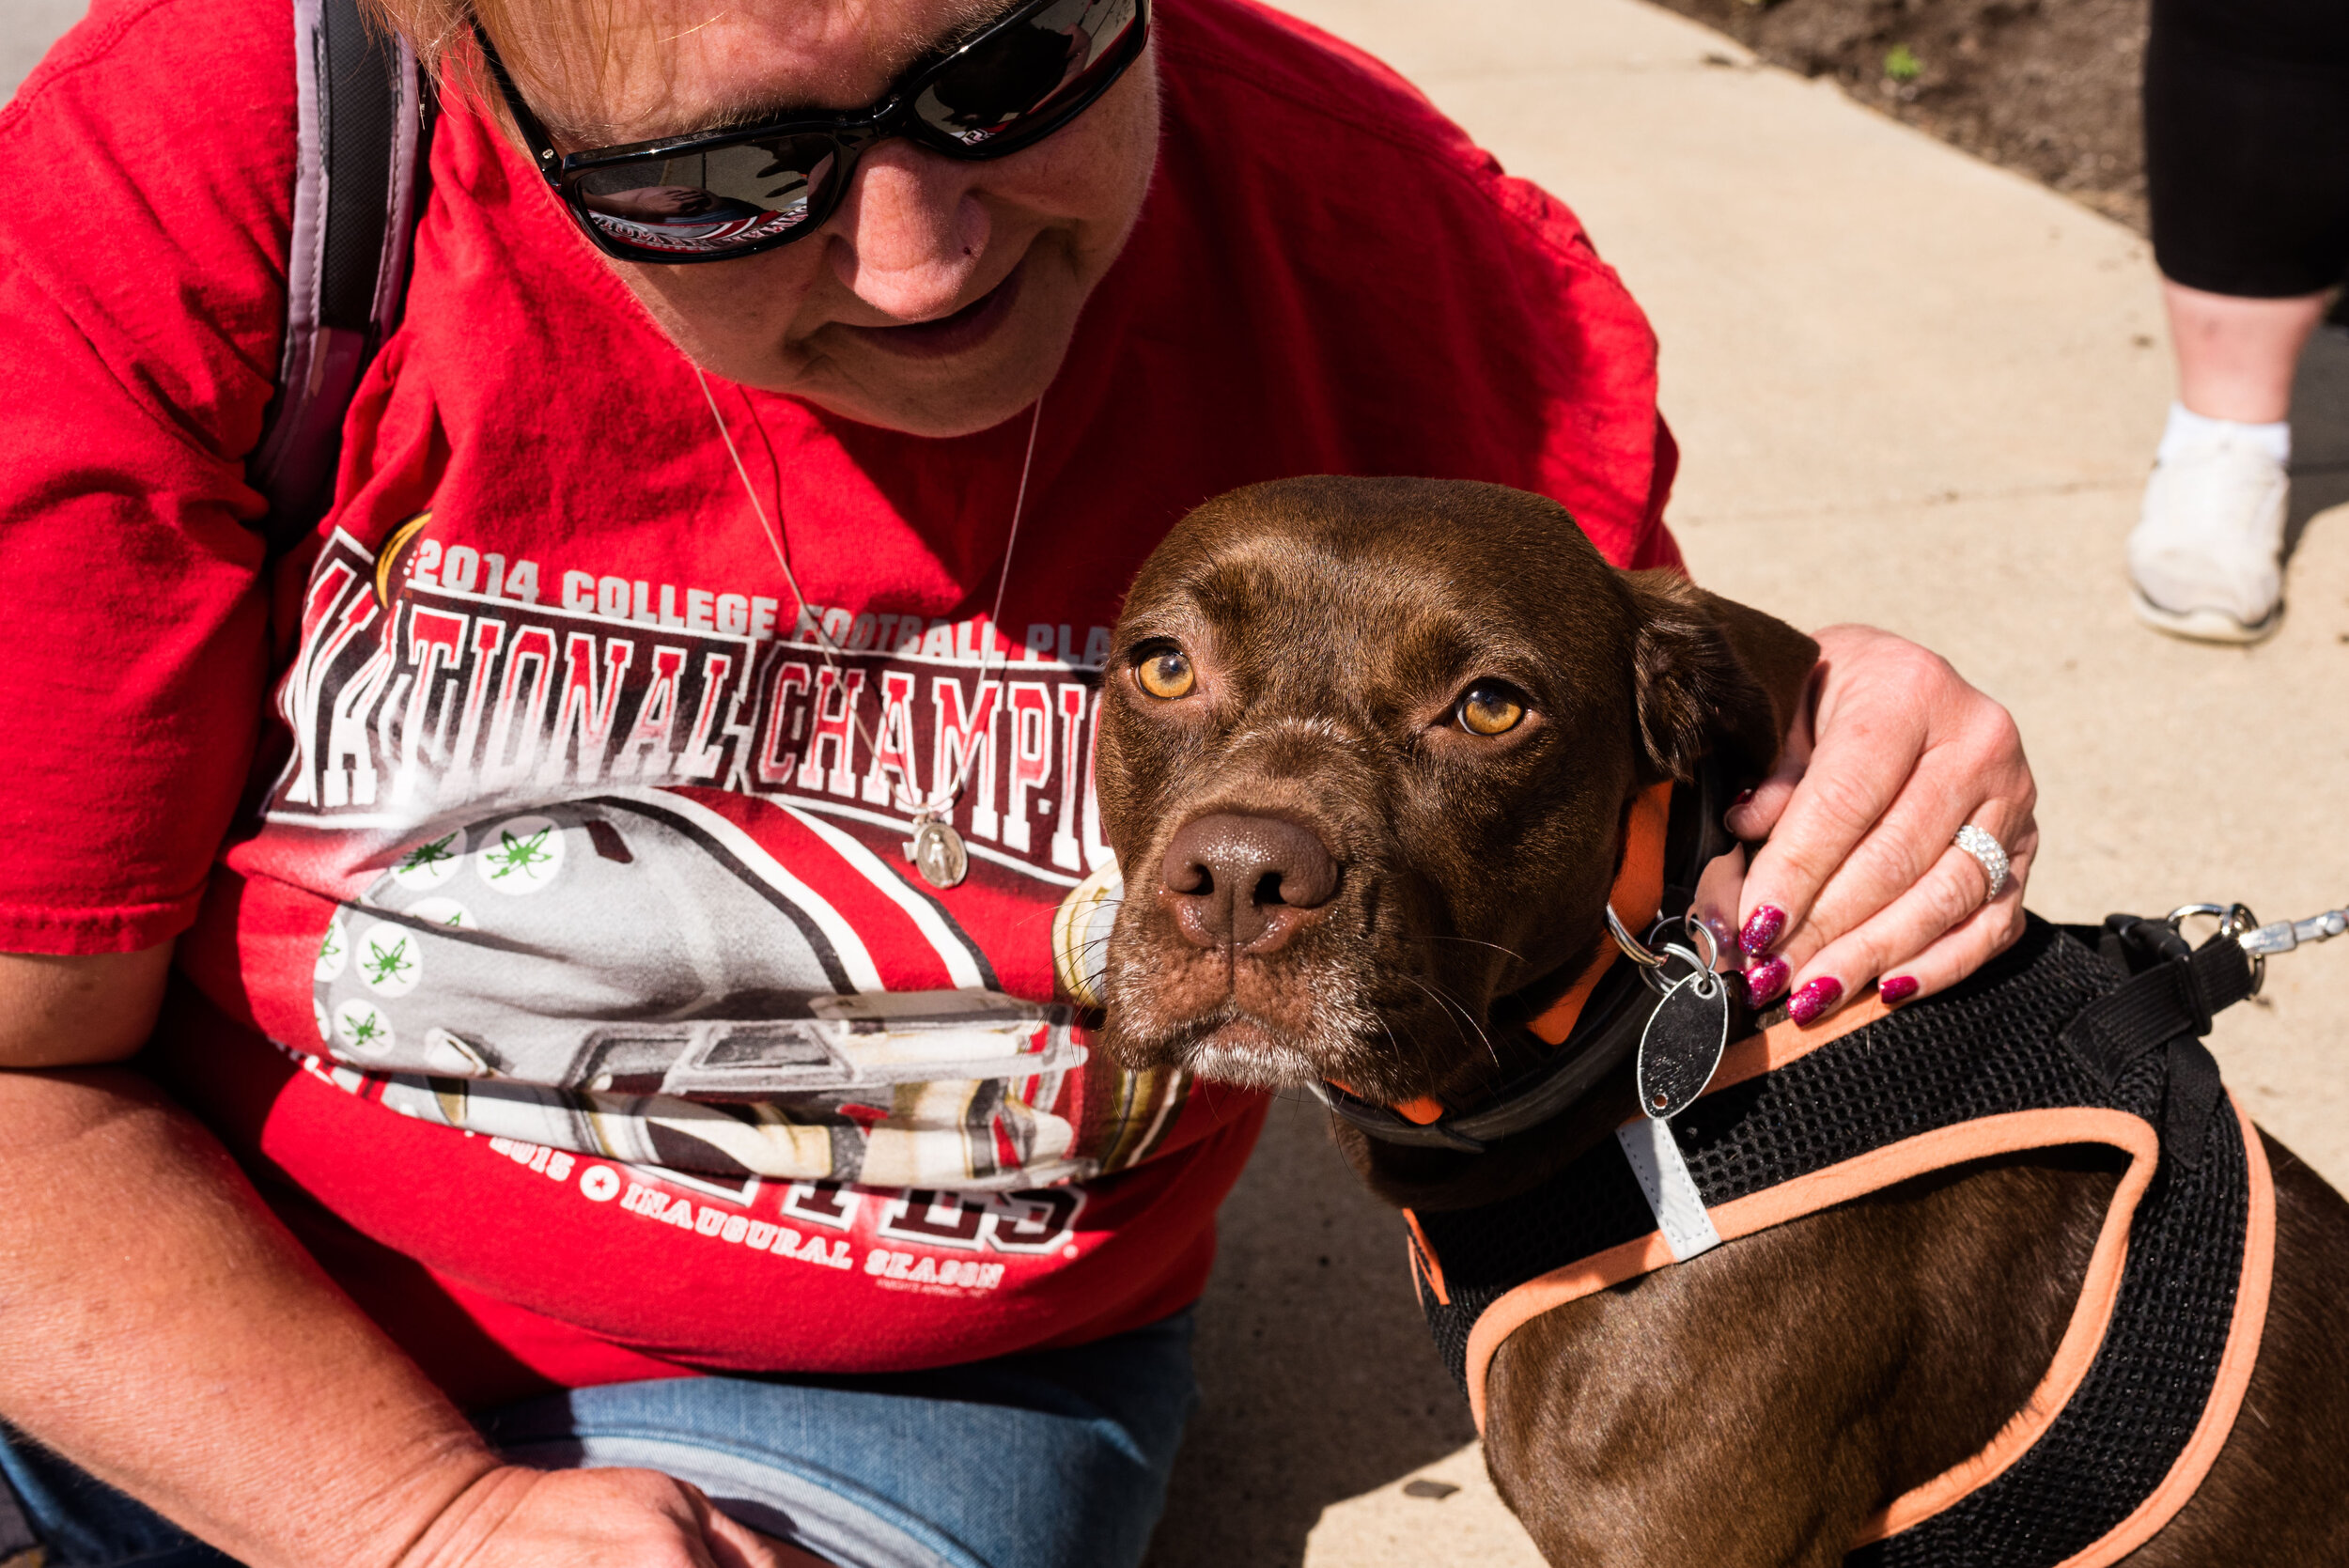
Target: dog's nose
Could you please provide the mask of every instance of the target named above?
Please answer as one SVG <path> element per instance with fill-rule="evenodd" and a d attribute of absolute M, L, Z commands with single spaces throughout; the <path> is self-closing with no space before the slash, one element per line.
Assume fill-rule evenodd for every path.
<path fill-rule="evenodd" d="M 1184 825 L 1171 842 L 1162 864 L 1163 890 L 1174 905 L 1177 924 L 1186 939 L 1202 947 L 1235 946 L 1267 954 L 1282 945 L 1303 921 L 1303 913 L 1326 903 L 1337 888 L 1339 867 L 1318 836 L 1307 828 L 1280 818 L 1237 814 L 1210 814 Z"/>

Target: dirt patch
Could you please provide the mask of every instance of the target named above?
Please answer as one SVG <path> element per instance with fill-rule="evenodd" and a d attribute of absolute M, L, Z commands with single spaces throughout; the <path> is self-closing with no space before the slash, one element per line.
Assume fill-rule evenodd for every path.
<path fill-rule="evenodd" d="M 1811 77 L 1832 76 L 1856 99 L 1982 158 L 2020 171 L 2143 233 L 2146 209 L 2139 91 L 2147 24 L 2147 0 L 1781 0 L 1764 6 L 1742 0 L 1660 0 L 1661 4 L 1730 35 L 1767 60 Z"/>

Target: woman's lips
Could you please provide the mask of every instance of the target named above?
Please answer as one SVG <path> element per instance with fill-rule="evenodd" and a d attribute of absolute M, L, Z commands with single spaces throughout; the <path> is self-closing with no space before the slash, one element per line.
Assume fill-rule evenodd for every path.
<path fill-rule="evenodd" d="M 991 336 L 1008 316 L 1019 296 L 1024 272 L 1024 260 L 992 289 L 953 314 L 929 321 L 888 327 L 855 326 L 848 329 L 880 349 L 908 357 L 926 358 L 946 357 L 969 350 Z"/>

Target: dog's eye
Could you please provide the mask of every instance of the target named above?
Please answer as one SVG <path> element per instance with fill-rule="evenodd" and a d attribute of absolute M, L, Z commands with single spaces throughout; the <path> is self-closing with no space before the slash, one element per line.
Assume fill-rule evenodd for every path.
<path fill-rule="evenodd" d="M 1481 736 L 1497 736 L 1514 729 L 1523 719 L 1525 708 L 1517 690 L 1498 681 L 1478 681 L 1460 698 L 1455 710 L 1457 721 L 1464 729 Z"/>
<path fill-rule="evenodd" d="M 1149 695 L 1164 700 L 1178 699 L 1189 694 L 1195 685 L 1195 675 L 1190 658 L 1179 648 L 1167 644 L 1145 652 L 1134 666 L 1137 682 Z"/>

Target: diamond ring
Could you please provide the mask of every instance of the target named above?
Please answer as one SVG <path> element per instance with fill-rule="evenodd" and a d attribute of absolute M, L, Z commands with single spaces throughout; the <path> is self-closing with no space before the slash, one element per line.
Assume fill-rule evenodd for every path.
<path fill-rule="evenodd" d="M 1988 884 L 1984 903 L 1995 900 L 2004 889 L 2010 875 L 2010 862 L 2006 850 L 1992 834 L 1981 828 L 1969 824 L 1959 829 L 1952 839 L 1954 846 L 1971 856 L 1981 866 Z"/>

